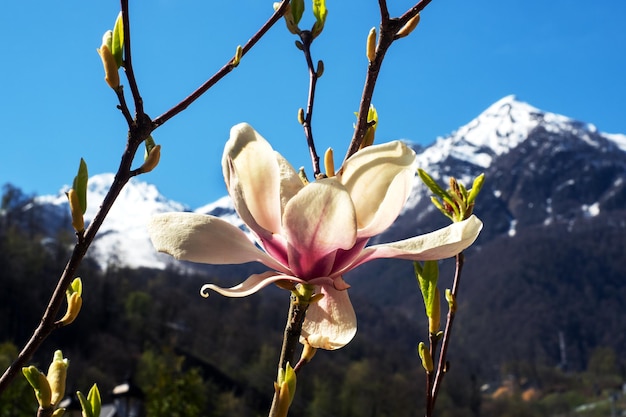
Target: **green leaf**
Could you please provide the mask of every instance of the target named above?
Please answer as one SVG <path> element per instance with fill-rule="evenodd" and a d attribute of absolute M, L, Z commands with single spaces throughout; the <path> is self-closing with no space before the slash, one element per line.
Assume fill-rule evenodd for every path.
<path fill-rule="evenodd" d="M 296 25 L 299 23 L 303 15 L 305 8 L 304 0 L 292 0 L 290 4 L 291 4 L 291 13 L 294 21 Z"/>
<path fill-rule="evenodd" d="M 123 53 L 124 37 L 123 22 L 122 13 L 120 12 L 116 20 L 113 31 L 113 35 L 111 52 L 115 59 L 117 64 L 118 68 L 123 65 Z"/>
<path fill-rule="evenodd" d="M 90 403 L 80 391 L 77 391 L 77 396 L 81 405 L 82 413 L 84 417 L 95 417 Z"/>
<path fill-rule="evenodd" d="M 414 262 L 414 270 L 424 301 L 427 317 L 432 317 L 435 306 L 435 302 L 437 302 L 436 291 L 439 271 L 438 270 L 438 261 L 425 261 L 423 266 L 418 262 Z"/>
<path fill-rule="evenodd" d="M 312 32 L 313 37 L 317 37 L 322 31 L 324 27 L 327 15 L 327 11 L 325 3 L 325 0 L 313 0 L 313 13 L 316 19 L 316 21 L 313 27 Z"/>
<path fill-rule="evenodd" d="M 93 417 L 100 417 L 101 409 L 101 398 L 98 387 L 95 383 L 90 390 L 88 394 L 87 399 L 90 403 L 92 408 Z"/>
<path fill-rule="evenodd" d="M 152 150 L 156 145 L 154 140 L 150 134 L 145 140 L 144 143 L 145 144 L 144 161 L 148 158 L 149 155 Z"/>
<path fill-rule="evenodd" d="M 82 295 L 82 280 L 78 277 L 74 279 L 70 285 L 67 290 L 68 295 L 70 295 L 74 293 L 75 292 L 79 294 L 79 296 Z"/>
<path fill-rule="evenodd" d="M 79 166 L 78 172 L 74 179 L 72 188 L 74 189 L 77 194 L 81 211 L 84 216 L 87 208 L 87 193 L 88 171 L 85 161 L 81 158 Z"/>
<path fill-rule="evenodd" d="M 293 400 L 295 394 L 296 388 L 296 375 L 294 370 L 291 366 L 289 362 L 286 364 L 286 368 L 284 376 L 284 381 L 286 382 L 289 389 L 290 401 L 290 405 Z"/>
<path fill-rule="evenodd" d="M 468 204 L 472 204 L 475 200 L 481 190 L 484 183 L 485 175 L 483 172 L 482 174 L 475 178 L 473 182 L 472 188 L 469 192 L 469 194 L 467 198 L 467 202 Z"/>
<path fill-rule="evenodd" d="M 442 188 L 439 185 L 427 172 L 420 168 L 418 168 L 418 174 L 427 187 L 437 196 L 441 198 L 444 201 L 451 205 L 453 205 L 454 202 L 451 196 Z"/>

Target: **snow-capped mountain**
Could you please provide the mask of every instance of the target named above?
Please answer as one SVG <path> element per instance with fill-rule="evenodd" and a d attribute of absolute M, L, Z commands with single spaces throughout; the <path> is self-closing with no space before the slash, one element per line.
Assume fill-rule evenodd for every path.
<path fill-rule="evenodd" d="M 475 212 L 482 217 L 489 217 L 482 237 L 504 233 L 514 234 L 517 227 L 561 221 L 570 221 L 578 216 L 591 216 L 597 214 L 601 204 L 606 205 L 623 194 L 622 190 L 626 168 L 626 135 L 600 133 L 594 125 L 540 110 L 511 96 L 507 96 L 493 104 L 471 122 L 444 138 L 438 138 L 434 144 L 417 153 L 418 165 L 444 184 L 451 175 L 461 181 L 469 188 L 477 175 L 484 172 L 487 179 Z M 446 223 L 430 202 L 429 191 L 417 178 L 415 186 L 403 213 L 390 232 L 391 236 L 381 236 L 381 241 L 407 236 L 413 231 L 425 232 Z M 579 201 L 563 200 L 573 188 Z"/>
<path fill-rule="evenodd" d="M 101 227 L 89 253 L 103 268 L 112 263 L 133 267 L 152 267 L 161 268 L 165 267 L 167 261 L 165 257 L 156 255 L 147 235 L 146 228 L 146 223 L 150 216 L 161 212 L 178 211 L 190 211 L 185 205 L 167 199 L 159 193 L 155 186 L 133 178 L 122 191 Z M 88 179 L 87 201 L 88 205 L 85 215 L 85 220 L 87 224 L 93 219 L 114 179 L 114 175 L 108 173 L 94 176 Z M 59 225 L 69 222 L 69 209 L 65 193 L 66 189 L 62 189 L 57 196 L 40 196 L 35 201 L 47 211 L 46 219 L 56 215 L 59 220 L 46 223 Z"/>
<path fill-rule="evenodd" d="M 450 176 L 454 176 L 469 188 L 474 177 L 485 171 L 487 179 L 475 211 L 486 222 L 481 241 L 500 235 L 514 236 L 518 228 L 574 221 L 578 218 L 593 217 L 606 210 L 624 209 L 626 200 L 626 135 L 601 133 L 593 125 L 556 114 L 542 111 L 511 96 L 507 96 L 493 104 L 476 118 L 447 137 L 439 138 L 430 147 L 416 148 L 418 166 L 443 183 Z M 104 223 L 90 253 L 102 267 L 114 262 L 128 266 L 162 268 L 172 261 L 169 257 L 156 254 L 148 238 L 145 226 L 147 219 L 153 214 L 170 211 L 190 211 L 185 205 L 168 199 L 159 193 L 156 187 L 133 178 L 122 192 Z M 430 203 L 429 192 L 416 176 L 414 189 L 401 216 L 391 229 L 377 240 L 385 241 L 429 231 L 446 224 L 447 220 Z M 69 224 L 69 210 L 64 192 L 56 196 L 38 197 L 37 202 L 47 214 L 46 223 L 53 229 L 62 223 Z M 101 174 L 89 179 L 87 221 L 93 218 L 113 180 L 113 174 Z M 239 227 L 245 227 L 234 211 L 231 199 L 227 196 L 194 211 L 220 217 Z"/>

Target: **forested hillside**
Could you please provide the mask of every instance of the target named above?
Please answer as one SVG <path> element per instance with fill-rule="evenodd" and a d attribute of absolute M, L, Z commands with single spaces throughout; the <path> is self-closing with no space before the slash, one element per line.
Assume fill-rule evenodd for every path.
<path fill-rule="evenodd" d="M 603 242 L 580 241 L 580 250 L 597 255 L 597 264 L 579 264 L 577 254 L 559 252 L 558 235 L 539 244 L 531 233 L 524 237 L 529 254 L 508 253 L 506 242 L 468 253 L 468 273 L 462 293 L 467 300 L 484 299 L 484 303 L 462 303 L 452 346 L 451 369 L 446 378 L 439 405 L 441 416 L 554 415 L 585 403 L 602 400 L 620 386 L 624 376 L 624 332 L 620 332 L 624 283 L 601 279 L 616 272 L 607 270 L 625 245 L 623 234 L 603 235 Z M 97 381 L 106 400 L 113 386 L 130 376 L 146 391 L 149 416 L 253 416 L 264 415 L 269 407 L 281 338 L 288 306 L 288 292 L 273 287 L 245 299 L 229 299 L 214 295 L 205 300 L 198 295 L 199 286 L 208 281 L 221 282 L 220 278 L 166 270 L 110 268 L 104 272 L 87 259 L 80 272 L 84 285 L 84 308 L 75 323 L 54 333 L 32 361 L 44 369 L 57 348 L 70 358 L 68 390 L 85 390 Z M 290 416 L 397 416 L 422 414 L 424 378 L 415 345 L 427 336 L 416 282 L 410 275 L 410 262 L 374 263 L 386 277 L 375 283 L 353 279 L 352 297 L 361 327 L 354 341 L 340 351 L 320 351 L 298 377 L 298 392 Z M 4 367 L 36 326 L 67 256 L 71 233 L 62 233 L 54 239 L 42 238 L 34 211 L 23 210 L 31 199 L 13 186 L 4 186 L 0 235 L 0 362 Z M 0 416 L 34 415 L 32 392 L 21 379 L 0 400 Z M 577 345 L 569 359 L 572 369 L 558 369 L 558 331 L 566 332 L 569 344 Z M 535 324 L 539 315 L 545 339 L 527 339 L 526 326 Z M 557 284 L 550 279 L 557 268 L 571 275 L 572 285 Z M 537 393 L 533 401 L 523 402 L 530 389 Z M 470 277 L 483 276 L 479 282 Z"/>

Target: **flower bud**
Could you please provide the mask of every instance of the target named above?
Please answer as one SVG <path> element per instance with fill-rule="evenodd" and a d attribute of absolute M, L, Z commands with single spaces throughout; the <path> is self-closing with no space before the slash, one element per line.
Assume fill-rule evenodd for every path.
<path fill-rule="evenodd" d="M 417 26 L 420 20 L 420 14 L 418 13 L 405 24 L 396 34 L 396 38 L 401 38 L 409 35 Z"/>
<path fill-rule="evenodd" d="M 454 314 L 456 311 L 457 305 L 455 296 L 452 293 L 450 289 L 446 289 L 445 294 L 446 301 L 448 302 L 448 305 L 450 313 Z"/>
<path fill-rule="evenodd" d="M 232 63 L 233 67 L 237 67 L 239 65 L 243 52 L 241 45 L 238 45 L 236 49 L 236 53 L 233 59 Z"/>
<path fill-rule="evenodd" d="M 298 122 L 302 125 L 303 125 L 305 121 L 304 116 L 304 109 L 299 107 L 297 117 L 298 118 Z"/>
<path fill-rule="evenodd" d="M 67 195 L 69 202 L 72 219 L 72 225 L 76 232 L 81 233 L 85 230 L 84 219 L 77 192 L 72 188 L 67 193 Z"/>
<path fill-rule="evenodd" d="M 146 173 L 152 171 L 158 164 L 160 160 L 160 155 L 161 145 L 155 145 L 150 151 L 146 159 L 143 164 L 139 169 L 141 173 Z"/>
<path fill-rule="evenodd" d="M 326 170 L 326 174 L 329 178 L 335 176 L 334 159 L 333 149 L 332 148 L 328 148 L 325 153 L 324 156 L 324 165 Z"/>
<path fill-rule="evenodd" d="M 82 305 L 82 297 L 77 291 L 68 296 L 67 300 L 68 306 L 65 315 L 59 320 L 54 324 L 58 324 L 64 326 L 71 324 L 77 317 L 81 309 Z"/>
<path fill-rule="evenodd" d="M 54 354 L 53 360 L 50 365 L 48 372 L 47 377 L 51 391 L 51 405 L 56 406 L 63 399 L 65 392 L 67 369 L 69 365 L 69 361 L 67 358 L 63 358 L 62 352 L 58 349 Z"/>
<path fill-rule="evenodd" d="M 370 63 L 374 61 L 376 52 L 376 29 L 372 28 L 369 33 L 367 38 L 366 47 L 366 55 Z"/>
<path fill-rule="evenodd" d="M 431 373 L 434 369 L 433 361 L 430 353 L 423 342 L 420 342 L 418 346 L 418 352 L 422 362 L 422 364 L 427 373 Z"/>
<path fill-rule="evenodd" d="M 111 88 L 116 89 L 119 87 L 120 81 L 117 62 L 111 51 L 112 35 L 112 31 L 108 31 L 103 38 L 103 43 L 101 47 L 97 50 L 102 60 L 105 72 L 105 80 Z"/>

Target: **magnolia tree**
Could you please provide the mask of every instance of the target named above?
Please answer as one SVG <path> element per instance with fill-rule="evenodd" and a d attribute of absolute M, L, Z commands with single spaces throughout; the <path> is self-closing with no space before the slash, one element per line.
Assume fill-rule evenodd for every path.
<path fill-rule="evenodd" d="M 313 63 L 310 46 L 323 34 L 328 12 L 324 0 L 312 0 L 314 23 L 309 30 L 299 27 L 305 8 L 304 0 L 287 0 L 274 4 L 274 12 L 245 45 L 237 47 L 233 58 L 188 97 L 157 118 L 147 117 L 133 71 L 128 0 L 122 0 L 120 13 L 111 31 L 106 32 L 98 52 L 104 65 L 105 81 L 117 97 L 118 107 L 128 126 L 127 142 L 114 181 L 93 221 L 86 228 L 83 218 L 87 205 L 87 164 L 82 159 L 72 187 L 67 194 L 77 242 L 39 323 L 16 360 L 0 378 L 0 393 L 22 372 L 34 389 L 39 406 L 38 416 L 60 416 L 64 412 L 59 403 L 65 392 L 65 376 L 69 362 L 58 350 L 46 375 L 34 366 L 27 366 L 32 355 L 52 332 L 73 322 L 81 310 L 83 283 L 74 274 L 121 190 L 131 178 L 157 168 L 162 148 L 151 137 L 151 133 L 181 112 L 241 63 L 244 56 L 282 18 L 303 54 L 309 73 L 309 92 L 306 107 L 297 112 L 312 163 L 310 176 L 303 169 L 296 171 L 255 128 L 245 123 L 232 127 L 222 158 L 223 176 L 234 207 L 256 241 L 252 242 L 243 231 L 218 217 L 189 213 L 166 213 L 153 217 L 147 227 L 155 249 L 181 260 L 213 264 L 238 264 L 257 261 L 269 268 L 266 272 L 242 278 L 242 283 L 229 289 L 206 283 L 199 292 L 206 297 L 211 290 L 228 297 L 245 297 L 273 284 L 291 293 L 288 315 L 273 388 L 267 387 L 274 399 L 268 416 L 286 416 L 295 393 L 298 371 L 312 359 L 317 349 L 334 350 L 347 346 L 356 333 L 356 316 L 348 294 L 350 285 L 342 278 L 348 271 L 377 258 L 395 258 L 413 261 L 428 320 L 427 341 L 417 344 L 426 377 L 426 415 L 431 417 L 446 368 L 446 355 L 456 310 L 459 281 L 464 260 L 462 252 L 476 240 L 483 223 L 471 213 L 484 177 L 478 177 L 469 189 L 451 177 L 448 190 L 442 187 L 416 165 L 416 154 L 402 142 L 374 143 L 378 117 L 371 100 L 385 54 L 394 42 L 413 33 L 429 0 L 422 0 L 398 17 L 390 17 L 385 0 L 379 0 L 380 25 L 364 37 L 364 53 L 367 58 L 366 78 L 351 142 L 346 142 L 347 152 L 338 169 L 331 149 L 325 152 L 322 165 L 314 145 L 312 120 L 316 85 L 323 73 L 323 62 Z M 433 192 L 432 202 L 452 221 L 448 227 L 396 242 L 368 246 L 369 239 L 385 231 L 399 215 L 411 191 L 417 174 Z M 442 298 L 438 286 L 438 259 L 457 258 L 453 288 L 445 290 L 447 318 L 441 325 Z M 97 417 L 100 413 L 100 395 L 95 384 L 86 396 L 78 392 L 84 416 Z M 143 144 L 146 153 L 143 165 L 133 168 L 132 160 Z M 132 104 L 128 104 L 119 71 L 124 73 Z"/>

